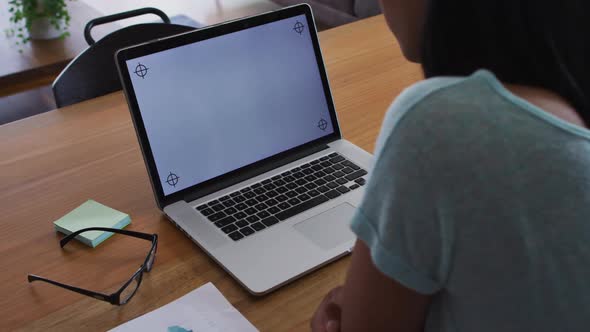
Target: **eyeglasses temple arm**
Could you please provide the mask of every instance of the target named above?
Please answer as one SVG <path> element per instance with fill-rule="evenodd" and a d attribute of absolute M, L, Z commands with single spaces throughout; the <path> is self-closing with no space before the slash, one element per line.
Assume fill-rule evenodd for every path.
<path fill-rule="evenodd" d="M 30 283 L 34 281 L 43 281 L 65 289 L 81 294 L 111 303 L 113 303 L 113 296 L 91 291 L 90 290 L 82 289 L 77 287 L 64 284 L 42 277 L 36 275 L 28 274 L 28 282 Z"/>
<path fill-rule="evenodd" d="M 60 246 L 63 247 L 70 241 L 74 238 L 81 233 L 88 231 L 102 231 L 120 234 L 126 235 L 150 241 L 153 241 L 155 234 L 150 234 L 132 231 L 112 228 L 96 227 L 87 228 L 81 229 L 66 236 L 60 240 Z"/>

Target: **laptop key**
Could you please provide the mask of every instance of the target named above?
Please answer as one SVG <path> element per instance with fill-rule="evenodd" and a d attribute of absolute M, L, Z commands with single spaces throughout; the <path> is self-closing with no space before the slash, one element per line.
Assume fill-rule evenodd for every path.
<path fill-rule="evenodd" d="M 206 204 L 205 204 L 198 206 L 196 209 L 199 211 L 201 211 L 207 208 L 208 205 Z"/>
<path fill-rule="evenodd" d="M 249 208 L 243 211 L 248 215 L 252 215 L 258 212 L 258 210 L 252 207 Z"/>
<path fill-rule="evenodd" d="M 324 193 L 329 191 L 331 190 L 327 187 L 325 186 L 321 186 L 317 188 L 318 191 L 322 193 Z"/>
<path fill-rule="evenodd" d="M 315 184 L 319 186 L 321 186 L 327 183 L 327 181 L 323 179 L 319 179 L 315 181 Z"/>
<path fill-rule="evenodd" d="M 359 178 L 353 181 L 357 182 L 356 183 L 362 186 L 362 185 L 366 184 L 366 180 L 363 178 Z"/>
<path fill-rule="evenodd" d="M 323 161 L 320 165 L 323 167 L 329 167 L 333 164 L 331 162 L 327 161 Z"/>
<path fill-rule="evenodd" d="M 212 208 L 213 210 L 218 212 L 223 210 L 226 208 L 223 205 L 219 204 L 212 206 Z"/>
<path fill-rule="evenodd" d="M 256 204 L 255 208 L 261 211 L 267 209 L 268 207 L 265 203 L 261 203 L 257 205 Z"/>
<path fill-rule="evenodd" d="M 285 187 L 279 187 L 276 189 L 277 193 L 282 194 L 288 191 L 289 190 Z"/>
<path fill-rule="evenodd" d="M 233 216 L 229 216 L 214 223 L 217 227 L 221 228 L 229 225 L 235 222 L 236 220 Z"/>
<path fill-rule="evenodd" d="M 292 172 L 293 173 L 298 172 L 302 169 L 300 167 L 296 167 L 291 170 Z"/>
<path fill-rule="evenodd" d="M 347 175 L 346 178 L 347 179 L 350 181 L 352 181 L 358 178 L 368 174 L 365 170 L 361 169 L 359 170 Z"/>
<path fill-rule="evenodd" d="M 260 218 L 254 215 L 250 215 L 252 216 L 246 217 L 248 218 L 244 219 L 250 223 L 254 223 L 260 220 Z"/>
<path fill-rule="evenodd" d="M 326 176 L 326 173 L 322 171 L 317 171 L 319 172 L 314 173 L 314 177 L 315 176 L 319 178 Z"/>
<path fill-rule="evenodd" d="M 248 208 L 249 206 L 245 203 L 241 203 L 234 206 L 237 210 L 244 210 Z"/>
<path fill-rule="evenodd" d="M 316 197 L 306 201 L 299 205 L 297 205 L 289 209 L 283 211 L 275 215 L 275 217 L 282 221 L 285 220 L 302 212 L 310 209 L 316 206 L 328 201 L 328 198 L 322 195 Z"/>
<path fill-rule="evenodd" d="M 247 198 L 245 199 L 250 199 L 256 196 L 256 194 L 252 191 L 248 192 L 246 192 L 243 197 Z M 237 201 L 238 201 L 238 198 L 234 199 Z"/>
<path fill-rule="evenodd" d="M 294 191 L 290 191 L 285 194 L 288 198 L 292 198 L 297 196 L 298 194 L 298 193 Z"/>
<path fill-rule="evenodd" d="M 354 170 L 359 170 L 360 168 L 360 167 L 350 161 L 346 160 L 348 161 L 343 162 L 342 164 L 353 169 Z"/>
<path fill-rule="evenodd" d="M 283 202 L 288 199 L 287 196 L 283 195 L 280 195 L 274 198 L 279 202 Z"/>
<path fill-rule="evenodd" d="M 212 200 L 214 201 L 210 201 L 208 204 L 209 206 L 213 206 L 219 204 L 219 201 L 217 200 Z"/>
<path fill-rule="evenodd" d="M 341 164 L 336 164 L 331 167 L 337 170 L 340 170 L 344 168 L 345 168 L 345 166 Z"/>
<path fill-rule="evenodd" d="M 263 219 L 269 217 L 270 215 L 270 213 L 266 211 L 262 211 L 257 214 L 258 217 Z"/>
<path fill-rule="evenodd" d="M 285 185 L 287 183 L 283 180 L 275 180 L 277 181 L 273 182 L 274 185 L 278 187 Z"/>
<path fill-rule="evenodd" d="M 209 216 L 208 217 L 209 220 L 213 222 L 217 221 L 227 216 L 225 213 L 221 212 L 218 212 Z"/>
<path fill-rule="evenodd" d="M 309 175 L 313 173 L 313 170 L 309 168 L 305 168 L 307 169 L 302 170 L 302 173 L 306 175 Z"/>
<path fill-rule="evenodd" d="M 339 178 L 345 176 L 345 174 L 344 173 L 340 171 L 337 171 L 332 174 L 332 175 L 337 178 Z"/>
<path fill-rule="evenodd" d="M 292 182 L 296 180 L 296 178 L 292 176 L 286 176 L 284 179 L 284 181 L 288 182 Z"/>
<path fill-rule="evenodd" d="M 351 186 L 350 185 L 349 189 L 354 190 L 359 188 L 360 186 L 359 184 L 355 184 Z"/>
<path fill-rule="evenodd" d="M 254 193 L 259 194 L 257 195 L 262 194 L 267 191 L 263 188 L 262 187 L 254 189 Z"/>
<path fill-rule="evenodd" d="M 291 207 L 291 205 L 286 202 L 282 202 L 284 203 L 280 203 L 278 206 L 280 209 L 285 210 Z"/>
<path fill-rule="evenodd" d="M 232 224 L 221 229 L 224 233 L 228 234 L 237 230 L 238 229 L 236 225 Z"/>
<path fill-rule="evenodd" d="M 320 171 L 323 167 L 320 165 L 313 165 L 311 168 L 315 171 Z"/>
<path fill-rule="evenodd" d="M 307 163 L 300 166 L 303 170 L 304 169 L 311 167 L 311 164 L 309 163 Z"/>
<path fill-rule="evenodd" d="M 266 218 L 262 220 L 262 222 L 266 227 L 271 226 L 278 223 L 279 221 L 279 219 L 277 217 L 273 216 Z"/>
<path fill-rule="evenodd" d="M 280 212 L 282 210 L 275 206 L 272 207 L 267 210 L 267 211 L 272 214 L 275 214 Z"/>
<path fill-rule="evenodd" d="M 235 197 L 240 195 L 240 192 L 237 191 L 232 193 L 228 196 L 232 197 Z"/>
<path fill-rule="evenodd" d="M 264 194 L 262 194 L 258 196 L 255 198 L 258 202 L 263 202 L 269 199 L 269 197 Z"/>
<path fill-rule="evenodd" d="M 332 190 L 324 194 L 328 197 L 328 198 L 333 199 L 338 197 L 342 195 L 337 191 L 336 190 Z"/>
<path fill-rule="evenodd" d="M 230 207 L 236 204 L 233 200 L 229 199 L 227 200 L 222 202 L 225 207 Z"/>
<path fill-rule="evenodd" d="M 279 202 L 275 199 L 270 199 L 265 202 L 265 204 L 266 204 L 271 207 L 277 205 Z"/>
<path fill-rule="evenodd" d="M 338 163 L 345 160 L 345 158 L 341 156 L 337 156 L 335 157 L 330 159 L 330 162 L 334 163 Z"/>
<path fill-rule="evenodd" d="M 287 201 L 287 202 L 292 205 L 296 205 L 302 202 L 300 200 L 296 198 L 293 198 Z"/>
<path fill-rule="evenodd" d="M 271 198 L 276 196 L 279 194 L 276 191 L 272 190 L 271 190 L 266 193 L 264 194 L 268 197 Z"/>
<path fill-rule="evenodd" d="M 343 178 L 340 178 L 335 181 L 339 184 L 345 184 L 349 182 L 347 179 Z"/>
<path fill-rule="evenodd" d="M 267 190 L 272 190 L 276 188 L 276 186 L 271 183 L 267 184 L 262 187 Z"/>
<path fill-rule="evenodd" d="M 304 186 L 308 189 L 313 189 L 317 188 L 317 185 L 314 183 L 309 183 Z"/>
<path fill-rule="evenodd" d="M 247 187 L 242 189 L 241 188 L 240 193 L 245 193 L 251 191 L 252 189 L 251 187 Z"/>
<path fill-rule="evenodd" d="M 319 159 L 320 161 L 324 161 L 330 158 L 329 157 L 329 156 L 324 156 Z"/>
<path fill-rule="evenodd" d="M 329 182 L 330 181 L 336 180 L 335 179 L 335 177 L 330 174 L 327 175 L 323 178 L 324 180 Z"/>
<path fill-rule="evenodd" d="M 272 180 L 270 179 L 266 179 L 261 182 L 262 184 L 263 185 L 271 183 Z"/>
<path fill-rule="evenodd" d="M 255 233 L 255 231 L 251 228 L 247 226 L 242 228 L 241 227 L 240 231 L 243 235 L 248 236 Z"/>
<path fill-rule="evenodd" d="M 236 219 L 242 219 L 246 217 L 247 216 L 246 213 L 242 212 L 239 212 L 233 215 Z"/>
<path fill-rule="evenodd" d="M 290 190 L 297 188 L 297 184 L 293 182 L 289 183 L 286 186 L 287 189 L 292 189 Z"/>
<path fill-rule="evenodd" d="M 274 181 L 281 179 L 280 178 L 282 177 L 279 175 L 275 176 L 274 176 L 270 179 Z"/>
<path fill-rule="evenodd" d="M 235 196 L 233 200 L 237 203 L 241 203 L 245 201 L 246 199 L 245 197 L 240 195 L 241 196 Z M 253 197 L 254 196 L 256 195 L 252 193 Z"/>
<path fill-rule="evenodd" d="M 330 154 L 327 156 L 331 158 L 338 156 L 339 156 L 339 154 L 335 152 Z"/>
<path fill-rule="evenodd" d="M 249 223 L 245 220 L 240 220 L 236 222 L 235 225 L 240 228 L 247 226 Z"/>
<path fill-rule="evenodd" d="M 266 226 L 260 222 L 255 222 L 257 223 L 253 223 L 251 226 L 254 230 L 259 231 L 260 231 L 266 228 Z"/>
<path fill-rule="evenodd" d="M 347 167 L 343 169 L 342 168 L 342 172 L 346 174 L 349 174 L 354 172 L 355 171 L 351 168 Z"/>
<path fill-rule="evenodd" d="M 291 173 L 291 171 L 287 171 L 282 173 L 281 172 L 281 176 L 286 177 L 290 175 Z"/>
<path fill-rule="evenodd" d="M 238 212 L 237 209 L 236 209 L 232 207 L 226 209 L 224 211 L 222 211 L 228 215 L 234 214 L 234 213 Z"/>
<path fill-rule="evenodd" d="M 305 175 L 305 174 L 301 172 L 297 172 L 293 174 L 293 177 L 297 179 L 303 178 Z"/>
<path fill-rule="evenodd" d="M 229 236 L 232 240 L 237 241 L 243 238 L 244 237 L 239 231 L 235 231 L 235 232 L 229 234 Z"/>
<path fill-rule="evenodd" d="M 331 182 L 327 184 L 327 187 L 331 189 L 335 189 L 335 188 L 339 187 L 339 184 L 335 182 Z"/>
<path fill-rule="evenodd" d="M 306 192 L 307 190 L 308 192 L 308 189 L 304 187 L 300 187 L 295 190 L 295 191 L 300 194 L 302 194 Z"/>
<path fill-rule="evenodd" d="M 310 196 L 306 194 L 301 194 L 303 195 L 299 195 L 297 198 L 302 201 L 304 202 L 305 201 L 309 200 L 311 197 Z"/>
<path fill-rule="evenodd" d="M 300 186 L 304 185 L 308 182 L 304 179 L 300 179 L 294 182 L 296 183 L 296 184 Z"/>
<path fill-rule="evenodd" d="M 222 197 L 218 200 L 222 201 L 222 202 L 227 200 L 230 199 L 229 195 L 227 195 Z"/>
<path fill-rule="evenodd" d="M 306 193 L 312 197 L 315 197 L 321 194 L 320 193 L 320 192 L 314 189 L 315 190 L 308 191 L 310 192 Z"/>
<path fill-rule="evenodd" d="M 348 187 L 344 186 L 341 186 L 336 189 L 336 190 L 343 194 L 346 193 L 350 192 L 350 189 Z"/>
<path fill-rule="evenodd" d="M 259 204 L 259 203 L 260 202 L 255 199 L 250 199 L 246 201 L 245 204 L 247 204 L 249 206 L 253 206 Z"/>
<path fill-rule="evenodd" d="M 336 170 L 334 168 L 330 167 L 325 167 L 327 168 L 323 169 L 323 173 L 324 172 L 328 174 L 334 173 Z"/>
<path fill-rule="evenodd" d="M 313 175 L 309 175 L 304 178 L 307 181 L 311 182 L 317 180 L 317 179 L 318 178 Z"/>
<path fill-rule="evenodd" d="M 213 209 L 207 208 L 199 212 L 205 216 L 208 216 L 214 213 L 216 211 L 211 210 Z"/>

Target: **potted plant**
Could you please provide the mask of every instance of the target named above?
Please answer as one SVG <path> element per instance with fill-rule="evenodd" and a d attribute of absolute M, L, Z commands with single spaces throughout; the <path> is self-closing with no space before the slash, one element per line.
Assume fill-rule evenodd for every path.
<path fill-rule="evenodd" d="M 16 44 L 27 43 L 30 39 L 46 39 L 63 38 L 69 35 L 66 28 L 69 26 L 70 16 L 67 7 L 66 0 L 9 0 L 9 5 L 10 21 L 15 27 L 11 30 L 9 34 L 15 36 L 21 41 Z"/>

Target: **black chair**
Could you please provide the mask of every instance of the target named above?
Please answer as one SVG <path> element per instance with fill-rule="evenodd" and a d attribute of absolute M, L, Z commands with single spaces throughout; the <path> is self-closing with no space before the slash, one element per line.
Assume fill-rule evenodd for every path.
<path fill-rule="evenodd" d="M 117 50 L 129 46 L 193 30 L 195 27 L 173 24 L 165 13 L 155 8 L 143 8 L 98 18 L 90 21 L 85 28 L 84 35 L 89 47 L 68 64 L 52 84 L 52 88 L 57 107 L 62 107 L 117 91 L 122 89 L 115 63 L 114 55 Z M 90 33 L 93 27 L 99 25 L 144 14 L 157 14 L 165 23 L 146 23 L 129 26 L 116 31 L 95 42 Z"/>

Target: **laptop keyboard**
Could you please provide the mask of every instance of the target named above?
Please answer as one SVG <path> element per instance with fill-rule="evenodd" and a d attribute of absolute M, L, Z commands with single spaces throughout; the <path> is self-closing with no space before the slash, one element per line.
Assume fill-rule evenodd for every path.
<path fill-rule="evenodd" d="M 236 241 L 267 228 L 289 218 L 365 185 L 366 181 L 364 177 L 368 172 L 337 153 L 332 153 L 270 178 L 201 205 L 195 208 L 232 239 Z"/>

